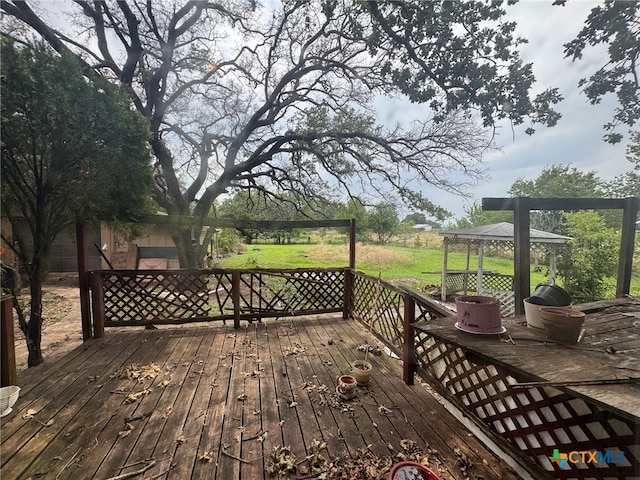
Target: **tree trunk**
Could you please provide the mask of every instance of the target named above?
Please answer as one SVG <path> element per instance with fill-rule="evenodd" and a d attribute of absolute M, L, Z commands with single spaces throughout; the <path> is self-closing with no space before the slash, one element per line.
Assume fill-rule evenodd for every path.
<path fill-rule="evenodd" d="M 190 230 L 174 230 L 171 235 L 176 246 L 179 262 L 181 268 L 203 268 L 204 264 L 204 247 L 198 243 L 199 234 L 194 233 L 195 241 Z"/>
<path fill-rule="evenodd" d="M 42 301 L 43 297 L 42 284 L 43 283 L 40 275 L 35 275 L 31 280 L 30 290 L 31 300 L 31 310 L 29 320 L 25 334 L 28 351 L 28 368 L 42 364 L 44 360 L 42 354 L 41 346 L 42 328 Z"/>

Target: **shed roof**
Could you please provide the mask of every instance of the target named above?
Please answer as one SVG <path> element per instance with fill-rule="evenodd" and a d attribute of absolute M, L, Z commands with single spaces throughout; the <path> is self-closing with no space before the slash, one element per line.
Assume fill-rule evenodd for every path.
<path fill-rule="evenodd" d="M 514 224 L 507 222 L 502 222 L 493 224 L 463 229 L 451 230 L 440 232 L 439 235 L 449 238 L 476 240 L 509 241 L 513 241 L 514 237 Z M 530 231 L 530 243 L 544 243 L 563 244 L 569 241 L 571 237 L 560 235 L 531 228 Z"/>

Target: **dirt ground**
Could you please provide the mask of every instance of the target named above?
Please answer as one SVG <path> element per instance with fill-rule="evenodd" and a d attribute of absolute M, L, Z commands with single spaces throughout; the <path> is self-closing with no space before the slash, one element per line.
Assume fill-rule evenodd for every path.
<path fill-rule="evenodd" d="M 79 292 L 77 274 L 73 275 L 51 275 L 44 288 L 44 319 L 41 344 L 44 360 L 44 366 L 82 344 L 82 333 Z M 18 325 L 16 316 L 14 311 L 14 326 L 16 365 L 18 373 L 27 368 L 27 360 L 28 354 L 24 336 Z"/>

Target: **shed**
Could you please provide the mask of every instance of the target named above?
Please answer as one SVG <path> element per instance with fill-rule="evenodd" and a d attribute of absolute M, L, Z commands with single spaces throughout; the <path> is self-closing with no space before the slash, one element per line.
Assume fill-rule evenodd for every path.
<path fill-rule="evenodd" d="M 502 222 L 493 224 L 469 228 L 444 231 L 438 234 L 444 237 L 444 255 L 442 273 L 442 287 L 441 298 L 445 300 L 448 293 L 468 293 L 475 285 L 475 294 L 490 294 L 496 296 L 503 306 L 503 314 L 513 314 L 513 275 L 505 275 L 483 269 L 483 259 L 485 251 L 490 250 L 497 251 L 514 250 L 514 224 L 507 222 Z M 549 282 L 555 283 L 557 250 L 572 238 L 565 236 L 530 228 L 530 245 L 536 259 L 548 255 L 549 261 Z M 453 245 L 466 245 L 466 261 L 464 270 L 448 270 L 448 263 L 449 247 Z M 475 270 L 470 270 L 470 260 L 472 247 L 477 247 L 478 257 L 478 264 Z"/>

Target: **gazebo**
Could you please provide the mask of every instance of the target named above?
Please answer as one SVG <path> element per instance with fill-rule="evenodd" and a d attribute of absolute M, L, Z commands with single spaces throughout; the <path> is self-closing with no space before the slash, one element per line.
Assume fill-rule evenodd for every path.
<path fill-rule="evenodd" d="M 448 294 L 462 293 L 466 294 L 474 290 L 476 294 L 488 294 L 496 297 L 502 303 L 503 315 L 514 315 L 514 308 L 513 275 L 506 275 L 483 269 L 483 259 L 486 251 L 514 251 L 514 224 L 507 222 L 495 223 L 466 229 L 447 230 L 439 233 L 444 239 L 444 255 L 442 273 L 441 299 L 445 301 Z M 549 281 L 555 284 L 556 270 L 556 261 L 558 248 L 567 243 L 572 237 L 565 236 L 530 228 L 530 240 L 531 250 L 535 259 L 548 255 L 549 261 Z M 466 259 L 465 268 L 461 270 L 448 270 L 448 263 L 449 247 L 455 245 L 464 245 L 466 249 Z M 470 259 L 473 246 L 477 247 L 478 257 L 477 269 L 470 270 Z"/>

